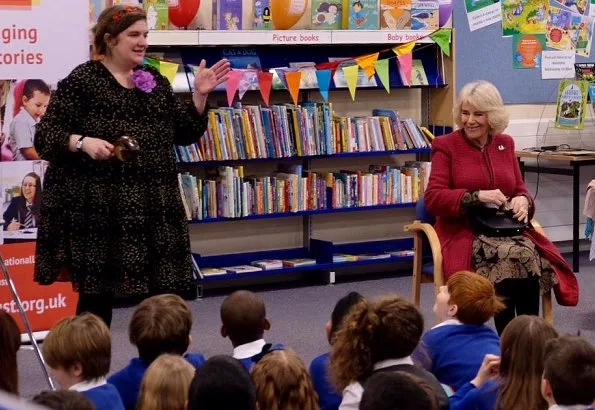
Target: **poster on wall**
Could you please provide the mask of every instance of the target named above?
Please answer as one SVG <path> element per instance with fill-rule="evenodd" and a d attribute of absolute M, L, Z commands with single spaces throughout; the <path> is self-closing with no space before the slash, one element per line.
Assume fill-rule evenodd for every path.
<path fill-rule="evenodd" d="M 555 0 L 555 3 L 561 4 L 563 6 L 567 8 L 571 11 L 579 14 L 587 16 L 589 13 L 589 0 Z"/>
<path fill-rule="evenodd" d="M 465 4 L 470 30 L 471 32 L 501 21 L 501 5 L 499 0 L 465 0 Z"/>
<path fill-rule="evenodd" d="M 502 24 L 503 36 L 511 36 L 517 34 L 542 34 L 546 32 L 546 28 L 548 15 L 549 0 L 502 0 Z"/>
<path fill-rule="evenodd" d="M 547 46 L 554 49 L 567 51 L 572 49 L 577 54 L 585 57 L 589 57 L 591 48 L 593 33 L 593 19 L 561 8 L 551 6 L 549 10 L 546 35 L 547 35 Z"/>
<path fill-rule="evenodd" d="M 544 34 L 518 34 L 513 36 L 513 68 L 518 69 L 529 69 L 541 67 L 542 52 L 546 49 L 546 39 Z"/>

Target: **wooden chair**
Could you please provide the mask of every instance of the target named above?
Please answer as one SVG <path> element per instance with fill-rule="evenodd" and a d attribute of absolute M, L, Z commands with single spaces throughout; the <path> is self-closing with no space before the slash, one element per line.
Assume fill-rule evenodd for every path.
<path fill-rule="evenodd" d="M 417 203 L 416 208 L 416 220 L 409 224 L 404 226 L 404 232 L 413 232 L 414 252 L 412 291 L 413 293 L 413 300 L 416 306 L 420 306 L 420 292 L 422 283 L 434 283 L 435 292 L 437 293 L 440 287 L 445 284 L 442 267 L 442 255 L 440 242 L 433 226 L 435 219 L 427 210 L 422 196 Z M 553 317 L 552 296 L 550 291 L 547 295 L 542 295 L 542 317 L 553 326 Z M 545 233 L 541 225 L 534 219 L 531 222 L 536 231 L 545 236 Z"/>

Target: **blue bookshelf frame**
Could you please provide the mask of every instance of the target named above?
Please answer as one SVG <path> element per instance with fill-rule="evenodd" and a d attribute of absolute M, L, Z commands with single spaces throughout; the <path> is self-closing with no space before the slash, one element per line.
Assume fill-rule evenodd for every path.
<path fill-rule="evenodd" d="M 199 283 L 217 282 L 229 280 L 238 280 L 257 277 L 268 277 L 302 272 L 331 271 L 338 269 L 351 267 L 403 262 L 409 262 L 413 261 L 413 256 L 393 256 L 381 259 L 368 259 L 353 261 L 333 262 L 333 253 L 347 253 L 356 255 L 371 253 L 378 254 L 399 249 L 413 249 L 413 238 L 402 238 L 376 241 L 337 244 L 330 241 L 315 239 L 310 239 L 310 247 L 262 251 L 254 252 L 205 256 L 198 254 L 193 254 L 194 259 L 199 268 L 218 268 L 242 265 L 249 265 L 253 261 L 265 259 L 285 259 L 308 258 L 316 260 L 316 264 L 310 265 L 258 271 L 240 274 L 230 273 L 199 278 Z"/>

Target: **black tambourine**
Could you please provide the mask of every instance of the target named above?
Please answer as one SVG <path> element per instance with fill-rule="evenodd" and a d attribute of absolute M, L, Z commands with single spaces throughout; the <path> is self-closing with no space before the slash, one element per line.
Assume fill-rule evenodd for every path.
<path fill-rule="evenodd" d="M 139 145 L 136 139 L 128 136 L 122 136 L 115 141 L 114 146 L 114 154 L 120 161 L 125 162 L 131 162 L 136 160 L 138 156 L 140 149 Z"/>

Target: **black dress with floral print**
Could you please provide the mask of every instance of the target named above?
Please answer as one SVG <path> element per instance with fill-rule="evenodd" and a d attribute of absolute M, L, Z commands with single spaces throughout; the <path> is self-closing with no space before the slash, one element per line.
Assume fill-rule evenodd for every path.
<path fill-rule="evenodd" d="M 45 176 L 37 243 L 35 280 L 42 284 L 50 284 L 58 280 L 70 280 L 80 292 L 88 294 L 116 293 L 123 295 L 136 295 L 167 292 L 182 293 L 191 289 L 193 273 L 187 224 L 177 181 L 177 168 L 173 145 L 188 145 L 199 140 L 207 126 L 207 115 L 199 115 L 191 101 L 182 101 L 175 96 L 169 83 L 156 69 L 147 66 L 137 67 L 153 74 L 157 83 L 150 92 L 122 87 L 100 61 L 90 61 L 75 68 L 69 76 L 59 82 L 46 114 L 37 126 L 34 144 L 42 159 L 50 162 Z M 121 136 L 131 136 L 139 142 L 140 152 L 136 161 L 125 163 L 115 158 L 103 161 L 91 159 L 86 153 L 68 151 L 68 141 L 71 134 L 102 138 L 112 143 Z"/>

